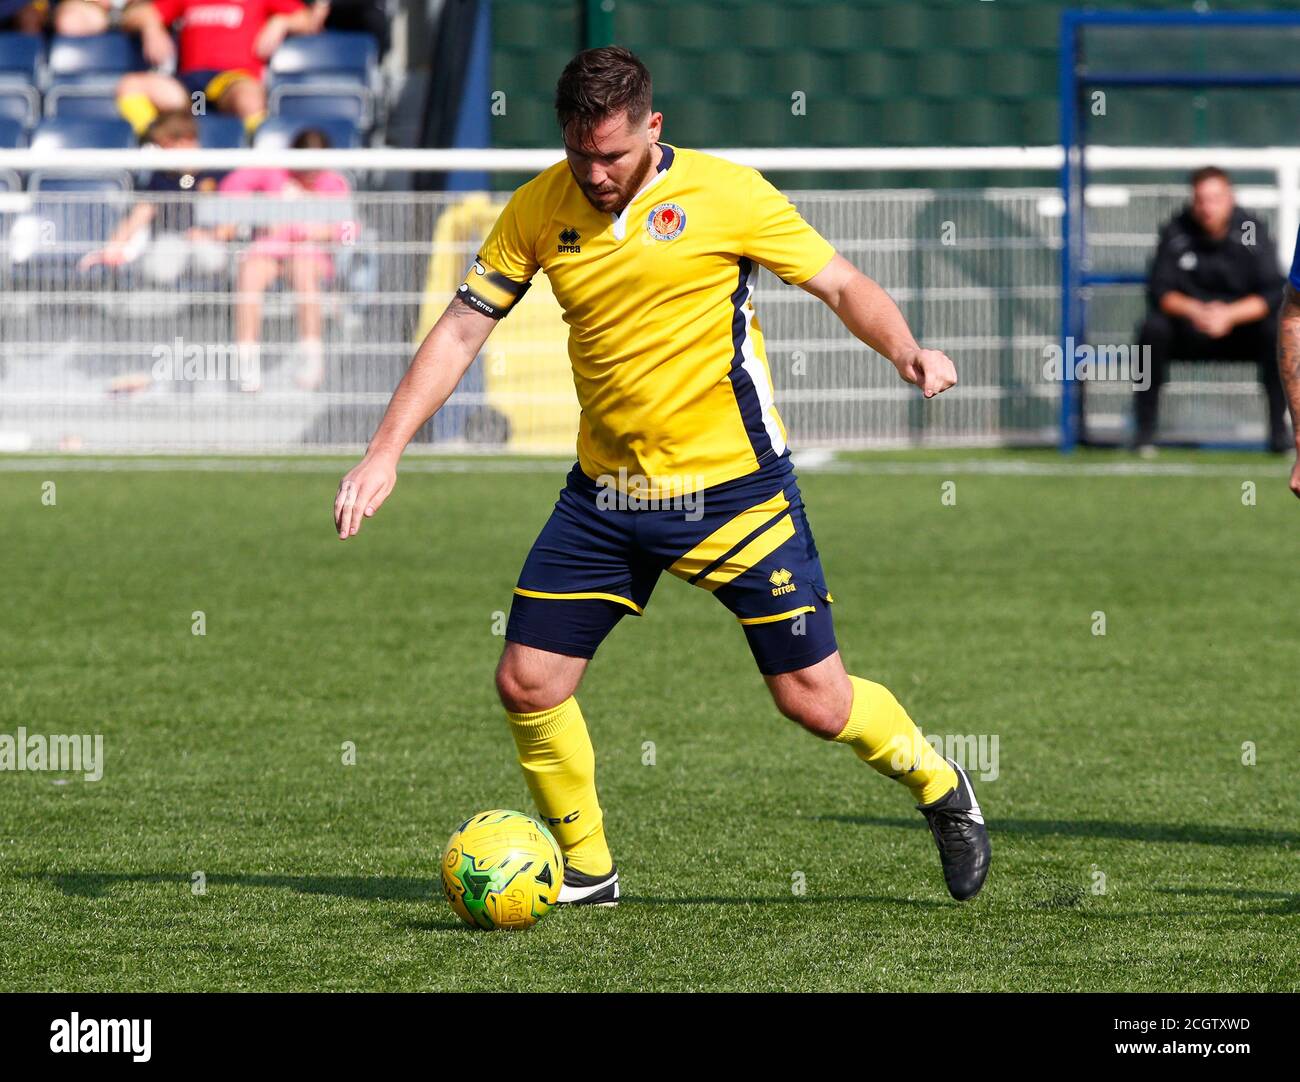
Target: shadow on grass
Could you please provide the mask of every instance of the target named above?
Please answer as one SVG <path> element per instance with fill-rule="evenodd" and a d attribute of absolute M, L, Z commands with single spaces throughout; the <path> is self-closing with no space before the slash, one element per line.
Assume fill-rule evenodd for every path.
<path fill-rule="evenodd" d="M 442 897 L 433 878 L 369 876 L 307 876 L 212 873 L 206 875 L 206 886 L 236 886 L 289 889 L 302 894 L 331 896 L 366 900 L 427 902 Z M 36 873 L 27 877 L 50 884 L 66 895 L 91 898 L 103 896 L 110 888 L 120 884 L 172 884 L 190 888 L 192 880 L 190 873 L 161 872 L 157 873 L 110 873 L 87 871 L 53 873 Z"/>
<path fill-rule="evenodd" d="M 1178 888 L 1155 888 L 1158 893 L 1192 896 L 1215 896 L 1231 898 L 1241 901 L 1270 901 L 1278 904 L 1251 910 L 1251 915 L 1287 915 L 1300 913 L 1300 894 L 1277 891 L 1264 891 L 1245 889 L 1180 887 Z"/>
<path fill-rule="evenodd" d="M 1300 833 L 1291 831 L 1196 824 L 1176 824 L 1121 822 L 1090 819 L 1052 820 L 1003 819 L 995 816 L 988 824 L 995 841 L 998 835 L 1016 835 L 1024 837 L 1070 837 L 1127 840 L 1154 843 L 1184 843 L 1242 847 L 1285 847 L 1300 844 Z M 916 818 L 823 815 L 808 817 L 818 821 L 837 822 L 865 826 L 914 828 L 918 823 Z"/>
<path fill-rule="evenodd" d="M 848 903 L 867 903 L 877 905 L 901 905 L 925 908 L 943 909 L 952 908 L 954 903 L 938 900 L 869 895 L 811 895 L 770 897 L 709 896 L 674 897 L 670 898 L 636 895 L 624 895 L 620 901 L 636 904 L 655 905 L 782 905 L 813 906 L 830 904 L 841 905 Z"/>
<path fill-rule="evenodd" d="M 318 876 L 262 875 L 230 873 L 211 873 L 206 876 L 207 887 L 236 886 L 293 890 L 298 893 L 378 901 L 403 901 L 442 904 L 442 896 L 433 880 L 407 877 Z M 648 905 L 812 905 L 858 903 L 904 905 L 928 908 L 945 908 L 949 903 L 933 900 L 870 895 L 792 896 L 776 897 L 730 896 L 662 897 L 627 895 L 622 899 L 625 903 Z M 54 873 L 33 873 L 26 877 L 50 885 L 65 895 L 86 898 L 104 897 L 113 887 L 124 884 L 167 884 L 189 889 L 191 881 L 190 873 L 113 873 L 78 871 Z M 464 927 L 458 920 L 442 921 L 421 920 L 407 923 L 408 927 L 423 930 L 441 930 Z"/>

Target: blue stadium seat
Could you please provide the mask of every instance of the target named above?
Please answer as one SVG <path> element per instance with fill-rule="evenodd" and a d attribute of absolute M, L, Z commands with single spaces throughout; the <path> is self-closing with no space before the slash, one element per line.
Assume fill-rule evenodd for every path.
<path fill-rule="evenodd" d="M 289 37 L 274 53 L 269 64 L 269 85 L 309 82 L 354 83 L 369 87 L 373 85 L 377 72 L 377 46 L 373 35 L 360 32 L 327 31 L 319 34 Z"/>
<path fill-rule="evenodd" d="M 11 85 L 0 82 L 0 116 L 7 117 L 18 121 L 26 127 L 34 126 L 39 114 L 39 94 L 32 86 L 15 83 Z"/>
<path fill-rule="evenodd" d="M 56 118 L 43 120 L 31 135 L 31 146 L 35 149 L 49 150 L 81 148 L 98 149 L 131 149 L 139 144 L 129 124 L 123 120 L 70 119 Z"/>
<path fill-rule="evenodd" d="M 20 149 L 26 144 L 25 129 L 23 123 L 9 116 L 0 115 L 0 149 Z"/>
<path fill-rule="evenodd" d="M 106 193 L 131 190 L 130 178 L 128 174 L 117 172 L 86 174 L 70 173 L 66 174 L 41 171 L 33 173 L 29 181 L 28 190 L 34 192 L 57 193 Z"/>
<path fill-rule="evenodd" d="M 268 105 L 270 115 L 299 118 L 323 118 L 334 117 L 348 119 L 362 129 L 369 127 L 371 120 L 371 98 L 369 90 L 361 86 L 307 83 L 276 86 L 271 92 Z"/>
<path fill-rule="evenodd" d="M 197 118 L 201 147 L 209 149 L 236 149 L 244 147 L 246 139 L 243 120 L 230 114 L 204 114 Z"/>
<path fill-rule="evenodd" d="M 44 40 L 41 36 L 15 33 L 0 33 L 0 82 L 19 82 L 33 85 L 37 83 L 39 70 L 44 52 Z"/>
<path fill-rule="evenodd" d="M 138 39 L 134 36 L 113 32 L 83 37 L 54 36 L 51 43 L 48 62 L 49 79 L 51 83 L 98 83 L 115 82 L 118 77 L 129 72 L 147 70 L 149 66 L 142 56 Z"/>
<path fill-rule="evenodd" d="M 77 119 L 118 120 L 122 119 L 116 100 L 110 89 L 100 85 L 59 84 L 50 88 L 45 97 L 45 116 Z"/>
<path fill-rule="evenodd" d="M 131 190 L 130 176 L 120 173 L 64 174 L 39 171 L 29 177 L 27 188 L 32 195 L 31 211 L 41 235 L 46 232 L 56 240 L 53 246 L 39 246 L 24 257 L 42 273 L 68 274 L 85 252 L 104 246 L 122 213 L 121 206 L 104 197 L 110 194 Z"/>
<path fill-rule="evenodd" d="M 273 150 L 288 148 L 298 133 L 309 128 L 321 130 L 327 134 L 334 148 L 347 149 L 360 147 L 360 130 L 351 120 L 336 117 L 330 118 L 273 117 L 266 120 L 258 129 L 254 138 L 254 147 Z"/>

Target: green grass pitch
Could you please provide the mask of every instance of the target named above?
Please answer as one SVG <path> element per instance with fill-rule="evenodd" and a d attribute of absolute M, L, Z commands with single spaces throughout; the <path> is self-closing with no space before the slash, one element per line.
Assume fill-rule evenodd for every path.
<path fill-rule="evenodd" d="M 495 806 L 532 810 L 491 684 L 503 613 L 522 558 L 563 480 L 563 464 L 487 462 L 467 473 L 417 461 L 379 517 L 346 545 L 331 535 L 328 510 L 344 462 L 293 461 L 288 471 L 99 471 L 28 464 L 0 472 L 4 598 L 0 629 L 0 733 L 103 733 L 106 763 L 100 782 L 46 772 L 0 773 L 0 988 L 7 990 L 627 990 L 1293 990 L 1300 986 L 1300 829 L 1296 501 L 1285 488 L 1283 460 L 1247 455 L 1165 455 L 1154 473 L 1106 474 L 1115 456 L 920 453 L 846 457 L 802 479 L 850 671 L 888 683 L 927 733 L 998 737 L 998 778 L 977 784 L 993 832 L 994 866 L 982 896 L 962 906 L 947 899 L 931 839 L 903 789 L 776 715 L 732 618 L 708 596 L 666 576 L 643 619 L 624 619 L 593 665 L 580 695 L 592 731 L 609 836 L 624 878 L 625 902 L 615 911 L 556 911 L 529 933 L 474 933 L 460 926 L 436 887 L 438 850 L 464 815 Z M 1257 504 L 1243 504 L 1244 481 L 1257 483 Z M 956 482 L 956 505 L 942 502 L 944 480 Z"/>

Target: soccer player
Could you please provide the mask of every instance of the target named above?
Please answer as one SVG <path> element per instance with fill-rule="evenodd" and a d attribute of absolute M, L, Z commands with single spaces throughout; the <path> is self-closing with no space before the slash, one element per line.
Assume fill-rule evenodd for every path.
<path fill-rule="evenodd" d="M 823 301 L 855 336 L 885 356 L 928 399 L 956 384 L 954 365 L 944 353 L 919 347 L 895 303 L 802 219 L 795 207 L 755 170 L 659 142 L 663 117 L 652 109 L 650 73 L 634 55 L 620 47 L 583 51 L 565 67 L 555 101 L 567 158 L 517 189 L 482 245 L 462 287 L 415 354 L 362 461 L 342 478 L 333 509 L 338 536 L 349 539 L 392 493 L 399 456 L 412 436 L 447 399 L 499 319 L 509 314 L 539 269 L 547 275 L 570 328 L 569 350 L 581 412 L 577 463 L 519 574 L 496 680 L 528 786 L 566 857 L 561 903 L 616 905 L 620 888 L 596 793 L 593 748 L 574 693 L 598 645 L 626 613 L 641 614 L 663 570 L 712 593 L 736 616 L 779 710 L 819 737 L 848 745 L 861 760 L 906 787 L 930 825 L 949 892 L 962 901 L 979 892 L 989 868 L 990 840 L 969 778 L 959 765 L 937 754 L 887 687 L 846 673 L 833 634 L 830 596 L 790 462 L 752 299 L 759 264 Z"/>
<path fill-rule="evenodd" d="M 1285 288 L 1279 320 L 1278 347 L 1278 361 L 1279 377 L 1288 402 L 1292 421 L 1292 430 L 1297 457 L 1290 476 L 1290 489 L 1300 498 L 1300 234 L 1298 234 L 1295 252 Z"/>

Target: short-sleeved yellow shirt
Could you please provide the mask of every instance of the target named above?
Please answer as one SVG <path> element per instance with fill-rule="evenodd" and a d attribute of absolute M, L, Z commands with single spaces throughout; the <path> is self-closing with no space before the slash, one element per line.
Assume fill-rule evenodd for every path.
<path fill-rule="evenodd" d="M 661 145 L 662 158 L 656 175 L 618 216 L 592 208 L 563 161 L 516 190 L 493 227 L 459 291 L 462 299 L 497 319 L 507 313 L 539 269 L 546 273 L 569 328 L 569 351 L 581 413 L 578 441 L 579 465 L 590 478 L 630 478 L 653 494 L 693 491 L 749 474 L 785 452 L 787 435 L 776 409 L 762 335 L 752 302 L 757 264 L 791 284 L 814 277 L 834 257 L 834 247 L 805 222 L 792 203 L 755 170 L 700 152 Z"/>

